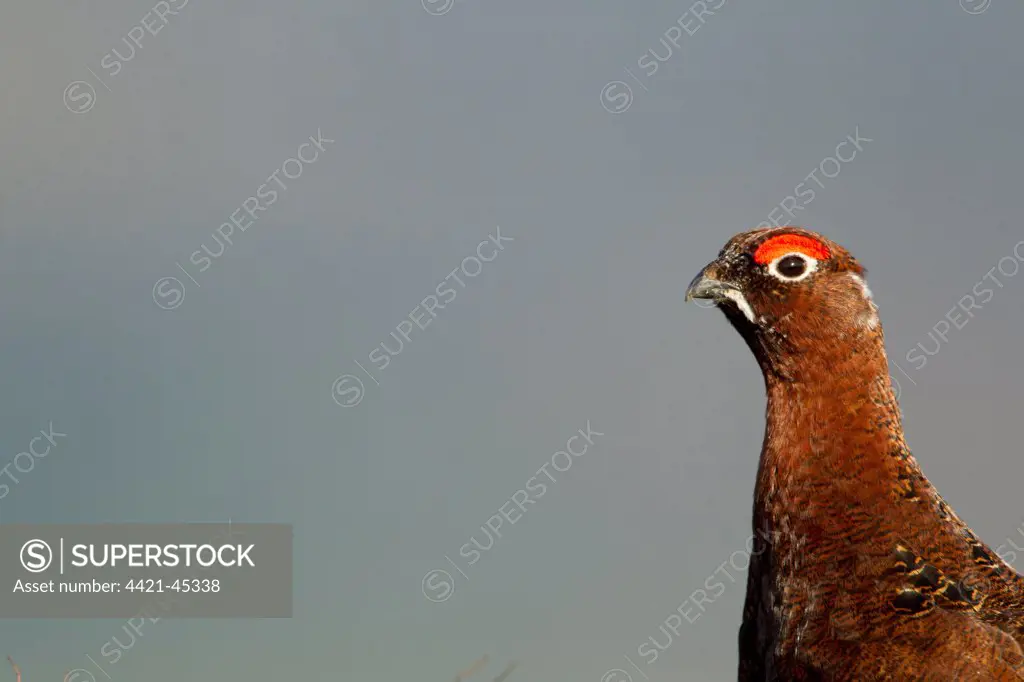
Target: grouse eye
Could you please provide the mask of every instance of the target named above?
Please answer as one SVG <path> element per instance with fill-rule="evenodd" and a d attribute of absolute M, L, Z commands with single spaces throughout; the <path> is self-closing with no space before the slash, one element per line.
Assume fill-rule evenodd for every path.
<path fill-rule="evenodd" d="M 803 280 L 812 274 L 817 268 L 817 260 L 805 254 L 796 252 L 788 252 L 780 255 L 768 264 L 768 272 L 778 279 L 788 282 L 795 282 Z"/>
<path fill-rule="evenodd" d="M 786 277 L 794 278 L 804 273 L 807 267 L 807 263 L 803 257 L 795 255 L 791 255 L 782 259 L 778 264 L 777 269 L 779 273 Z"/>

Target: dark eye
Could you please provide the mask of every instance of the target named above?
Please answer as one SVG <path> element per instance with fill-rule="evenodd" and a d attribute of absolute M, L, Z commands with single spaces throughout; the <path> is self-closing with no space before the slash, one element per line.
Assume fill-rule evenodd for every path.
<path fill-rule="evenodd" d="M 777 266 L 777 271 L 785 277 L 794 278 L 803 274 L 807 268 L 807 262 L 803 257 L 796 255 L 790 255 L 780 260 Z"/>

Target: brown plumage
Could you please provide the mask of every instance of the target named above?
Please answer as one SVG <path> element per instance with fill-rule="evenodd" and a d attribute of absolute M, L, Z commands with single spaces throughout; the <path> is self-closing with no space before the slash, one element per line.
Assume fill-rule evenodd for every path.
<path fill-rule="evenodd" d="M 881 324 L 864 279 L 865 271 L 841 246 L 809 230 L 786 227 L 757 230 L 735 236 L 691 284 L 686 298 L 713 299 L 752 350 L 764 376 L 768 401 L 766 429 L 756 482 L 753 521 L 757 543 L 753 553 L 739 639 L 739 682 L 922 680 L 1024 680 L 1024 580 L 964 524 L 927 480 L 904 440 L 900 410 L 891 388 Z"/>

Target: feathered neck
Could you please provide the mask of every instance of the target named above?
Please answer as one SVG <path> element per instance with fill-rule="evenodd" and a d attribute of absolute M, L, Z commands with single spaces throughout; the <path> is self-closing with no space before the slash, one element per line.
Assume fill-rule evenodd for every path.
<path fill-rule="evenodd" d="M 755 494 L 755 515 L 775 529 L 815 537 L 828 533 L 822 526 L 889 514 L 905 499 L 924 494 L 931 489 L 905 444 L 899 406 L 892 390 L 881 325 L 861 333 L 810 344 L 791 335 L 801 351 L 763 364 L 767 396 L 766 428 Z"/>

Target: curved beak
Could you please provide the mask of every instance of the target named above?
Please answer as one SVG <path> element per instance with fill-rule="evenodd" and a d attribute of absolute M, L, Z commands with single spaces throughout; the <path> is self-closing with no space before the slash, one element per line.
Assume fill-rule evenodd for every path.
<path fill-rule="evenodd" d="M 691 282 L 686 292 L 685 301 L 688 302 L 694 299 L 709 299 L 717 301 L 734 296 L 741 291 L 737 285 L 718 279 L 715 272 L 715 263 L 711 263 L 702 270 Z"/>

